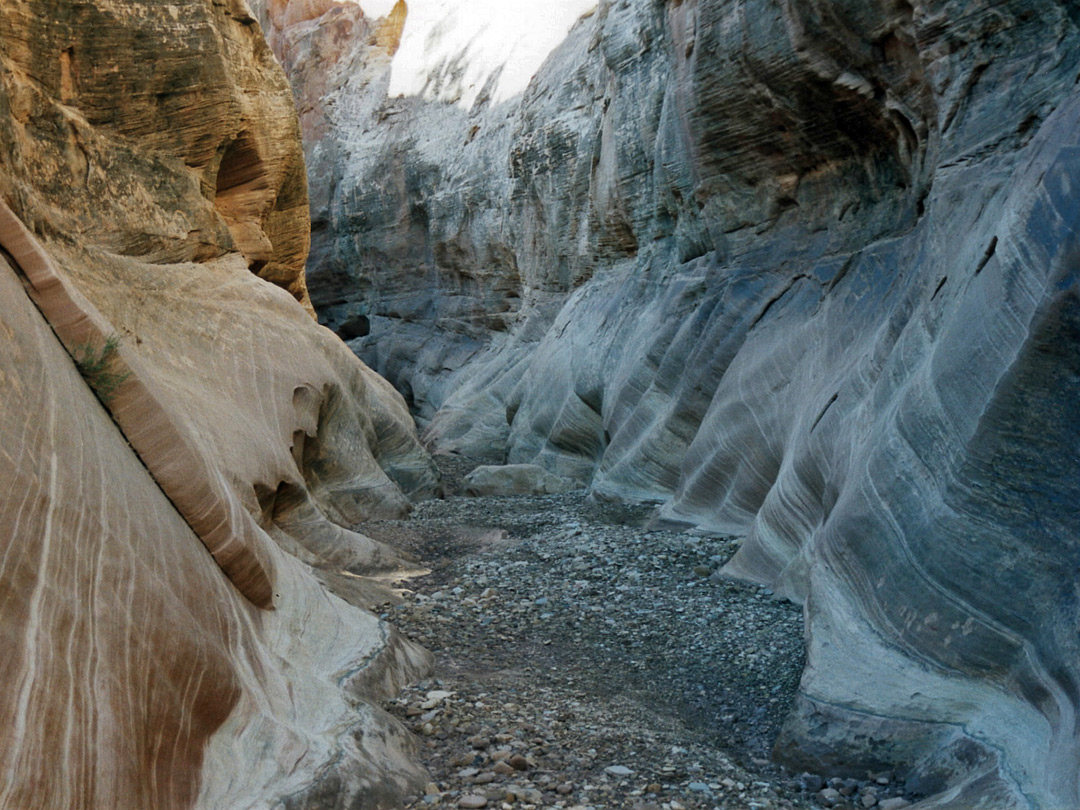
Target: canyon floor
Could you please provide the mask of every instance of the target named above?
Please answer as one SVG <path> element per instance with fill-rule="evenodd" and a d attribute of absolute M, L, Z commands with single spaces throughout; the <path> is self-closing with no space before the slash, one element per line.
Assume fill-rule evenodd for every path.
<path fill-rule="evenodd" d="M 433 781 L 406 806 L 618 808 L 669 810 L 705 808 L 755 808 L 904 806 L 890 774 L 869 774 L 861 782 L 787 773 L 770 762 L 770 750 L 793 696 L 803 664 L 802 610 L 762 589 L 721 578 L 716 572 L 738 547 L 738 540 L 647 529 L 650 508 L 591 502 L 583 494 L 471 498 L 461 496 L 461 474 L 476 466 L 465 459 L 440 457 L 448 498 L 419 504 L 409 520 L 367 522 L 361 530 L 416 555 L 430 573 L 403 583 L 403 602 L 381 606 L 386 618 L 437 656 L 433 678 L 411 687 L 386 707 L 417 734 L 421 760 Z"/>

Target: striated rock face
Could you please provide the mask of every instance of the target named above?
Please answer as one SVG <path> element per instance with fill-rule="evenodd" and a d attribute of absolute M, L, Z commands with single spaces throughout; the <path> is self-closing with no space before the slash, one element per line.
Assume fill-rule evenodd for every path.
<path fill-rule="evenodd" d="M 360 39 L 337 52 L 368 67 L 362 80 L 334 86 L 323 103 L 336 122 L 313 150 L 339 149 L 309 273 L 319 314 L 407 396 L 436 446 L 512 463 L 532 463 L 591 484 L 594 496 L 655 501 L 665 522 L 746 536 L 729 573 L 763 582 L 806 605 L 810 663 L 777 754 L 791 765 L 838 772 L 893 766 L 937 806 L 1080 806 L 1078 592 L 1080 467 L 1078 290 L 1080 201 L 1080 16 L 1069 2 L 692 0 L 602 2 L 552 54 L 524 93 L 498 104 L 480 89 L 472 104 L 452 79 L 469 73 L 472 50 L 427 66 L 430 83 L 417 95 L 385 97 L 398 66 Z M 293 87 L 304 87 L 314 66 L 293 62 Z"/>
<path fill-rule="evenodd" d="M 399 395 L 312 321 L 303 272 L 308 237 L 304 165 L 286 83 L 244 3 L 30 2 L 0 6 L 0 376 L 5 388 L 0 404 L 0 633 L 3 637 L 0 808 L 242 808 L 387 805 L 422 776 L 409 761 L 407 734 L 372 704 L 428 668 L 428 656 L 363 609 L 386 594 L 369 575 L 389 572 L 405 562 L 393 550 L 347 528 L 371 516 L 402 516 L 410 497 L 432 493 L 437 480 Z"/>

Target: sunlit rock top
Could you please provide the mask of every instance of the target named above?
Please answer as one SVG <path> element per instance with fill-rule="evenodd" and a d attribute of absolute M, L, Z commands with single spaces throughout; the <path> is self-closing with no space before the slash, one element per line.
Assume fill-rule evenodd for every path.
<path fill-rule="evenodd" d="M 596 0 L 559 0 L 553 3 L 536 0 L 509 2 L 502 0 L 414 0 L 408 3 L 408 13 L 399 50 L 394 57 L 389 94 L 420 95 L 429 100 L 441 100 L 470 107 L 484 95 L 496 104 L 522 92 L 548 55 L 564 38 L 575 21 L 596 8 Z M 383 17 L 391 12 L 395 0 L 364 0 L 359 4 L 368 17 Z"/>

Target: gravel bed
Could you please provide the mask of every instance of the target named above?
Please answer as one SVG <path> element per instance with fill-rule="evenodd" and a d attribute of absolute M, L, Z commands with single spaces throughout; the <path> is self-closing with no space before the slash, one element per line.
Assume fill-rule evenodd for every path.
<path fill-rule="evenodd" d="M 785 774 L 768 756 L 794 694 L 803 665 L 802 610 L 762 589 L 724 579 L 716 572 L 738 547 L 738 540 L 643 529 L 650 509 L 589 502 L 583 494 L 468 499 L 455 495 L 468 460 L 441 459 L 449 498 L 419 504 L 409 521 L 370 521 L 359 530 L 417 555 L 432 572 L 403 584 L 403 602 L 381 606 L 385 618 L 436 654 L 436 676 L 410 688 L 386 706 L 421 737 L 421 760 L 433 777 L 423 794 L 409 798 L 406 807 L 568 808 L 662 810 L 716 808 L 871 807 L 899 792 L 888 775 L 870 775 L 862 782 Z"/>

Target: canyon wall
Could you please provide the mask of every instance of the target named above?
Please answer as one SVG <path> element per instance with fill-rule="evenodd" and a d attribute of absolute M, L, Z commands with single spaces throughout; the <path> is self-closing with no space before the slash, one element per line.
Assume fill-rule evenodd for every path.
<path fill-rule="evenodd" d="M 326 4 L 292 27 L 282 13 L 296 1 L 261 9 L 269 25 L 294 43 L 285 59 L 295 91 L 320 124 L 308 131 L 317 224 L 308 275 L 319 316 L 404 393 L 434 446 L 504 463 L 534 463 L 588 485 L 595 497 L 655 502 L 659 522 L 746 538 L 727 570 L 806 604 L 808 661 L 798 700 L 776 750 L 782 762 L 829 773 L 895 767 L 930 806 L 1071 807 L 1080 805 L 1078 564 L 1080 560 L 1080 340 L 1080 135 L 1080 13 L 1069 2 L 904 0 L 603 0 L 576 24 L 523 92 L 503 99 L 499 63 L 486 61 L 483 41 L 506 33 L 479 28 L 455 50 L 439 46 L 456 26 L 453 8 L 441 23 L 402 29 L 400 46 L 416 37 L 431 45 L 427 62 L 403 64 L 370 33 L 382 25 L 351 4 Z M 312 78 L 345 63 L 364 66 L 311 96 Z M 352 14 L 352 39 L 334 22 Z M 428 79 L 403 83 L 399 71 Z"/>
<path fill-rule="evenodd" d="M 377 703 L 430 666 L 429 655 L 365 610 L 389 594 L 377 578 L 411 565 L 393 550 L 349 529 L 364 518 L 403 516 L 412 498 L 433 494 L 438 482 L 401 397 L 313 319 L 302 270 L 308 249 L 308 206 L 299 128 L 286 80 L 243 1 L 184 0 L 178 3 L 25 0 L 0 4 L 0 249 L 0 621 L 3 724 L 0 728 L 0 807 L 26 809 L 387 807 L 424 777 L 410 761 L 410 737 Z"/>

